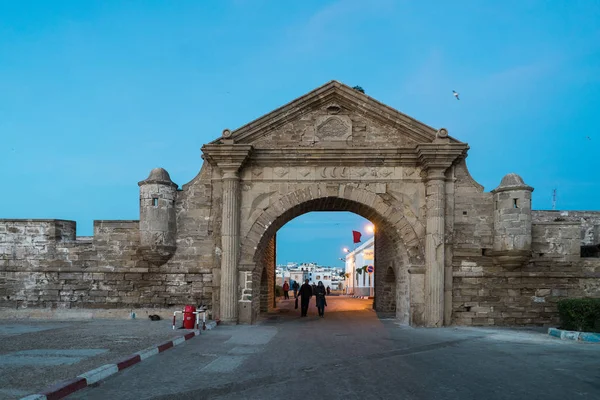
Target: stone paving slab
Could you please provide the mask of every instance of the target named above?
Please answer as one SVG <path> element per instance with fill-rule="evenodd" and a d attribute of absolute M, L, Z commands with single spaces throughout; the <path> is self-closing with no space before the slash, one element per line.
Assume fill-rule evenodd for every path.
<path fill-rule="evenodd" d="M 191 331 L 183 330 L 173 330 L 170 320 L 153 321 L 140 319 L 118 320 L 104 320 L 61 321 L 35 320 L 0 320 L 0 400 L 16 399 L 39 391 L 60 381 L 70 379 L 106 364 L 112 363 L 123 357 L 182 335 Z"/>

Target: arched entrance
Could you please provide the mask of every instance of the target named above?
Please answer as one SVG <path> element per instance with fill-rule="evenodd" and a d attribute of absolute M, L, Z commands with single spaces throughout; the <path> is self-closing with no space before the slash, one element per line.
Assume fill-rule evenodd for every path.
<path fill-rule="evenodd" d="M 219 237 L 220 252 L 218 315 L 224 323 L 252 323 L 261 308 L 263 270 L 274 262 L 276 231 L 296 216 L 312 211 L 349 211 L 362 216 L 377 226 L 375 256 L 378 264 L 391 266 L 395 277 L 395 311 L 399 322 L 416 325 L 441 326 L 444 322 L 444 311 L 450 311 L 451 293 L 443 288 L 452 268 L 446 257 L 446 237 L 453 227 L 445 215 L 451 213 L 453 204 L 445 200 L 453 194 L 453 164 L 464 157 L 468 146 L 448 136 L 446 129 L 437 131 L 338 82 L 333 81 L 235 131 L 225 130 L 221 138 L 202 147 L 203 156 L 210 164 L 212 210 L 220 212 Z M 273 293 L 270 274 L 271 268 L 267 268 L 267 309 L 272 303 Z M 386 275 L 377 272 L 375 298 L 384 299 L 381 281 Z M 385 306 L 376 300 L 375 309 Z M 386 300 L 388 309 L 394 302 Z"/>
<path fill-rule="evenodd" d="M 362 216 L 377 226 L 375 241 L 375 265 L 394 265 L 394 297 L 394 310 L 400 322 L 408 324 L 411 322 L 410 309 L 410 288 L 408 266 L 417 264 L 422 258 L 422 250 L 414 230 L 404 217 L 400 216 L 398 209 L 389 210 L 389 206 L 382 202 L 377 209 L 364 203 L 339 196 L 321 196 L 314 191 L 315 198 L 306 200 L 297 193 L 293 192 L 274 201 L 273 204 L 287 204 L 288 208 L 266 226 L 261 223 L 263 216 L 272 213 L 271 207 L 267 207 L 256 220 L 249 232 L 241 241 L 242 255 L 241 264 L 244 268 L 251 281 L 252 297 L 247 300 L 252 306 L 245 305 L 246 313 L 242 311 L 241 322 L 253 322 L 261 311 L 266 311 L 261 305 L 265 294 L 271 298 L 274 285 L 274 274 L 267 285 L 261 283 L 267 272 L 275 270 L 275 233 L 288 222 L 300 215 L 313 211 L 348 211 Z M 383 286 L 377 284 L 379 274 L 375 271 L 375 309 L 383 307 L 377 299 L 383 296 Z M 354 187 L 350 193 L 368 200 L 370 194 Z M 259 229 L 263 232 L 259 237 L 252 234 Z M 407 247 L 406 241 L 412 242 L 413 247 Z M 385 213 L 392 216 L 394 221 L 388 217 L 384 217 Z M 384 311 L 392 311 L 388 306 Z M 312 196 L 310 189 L 307 196 Z M 260 303 L 253 299 L 260 298 Z M 421 299 L 412 299 L 417 302 Z"/>

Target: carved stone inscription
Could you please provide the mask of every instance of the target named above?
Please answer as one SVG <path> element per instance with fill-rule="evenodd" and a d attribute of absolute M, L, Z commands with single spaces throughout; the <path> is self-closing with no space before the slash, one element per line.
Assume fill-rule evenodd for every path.
<path fill-rule="evenodd" d="M 345 141 L 352 135 L 352 122 L 348 116 L 342 115 L 328 115 L 318 117 L 316 121 L 315 132 L 316 130 L 316 138 L 321 141 Z"/>

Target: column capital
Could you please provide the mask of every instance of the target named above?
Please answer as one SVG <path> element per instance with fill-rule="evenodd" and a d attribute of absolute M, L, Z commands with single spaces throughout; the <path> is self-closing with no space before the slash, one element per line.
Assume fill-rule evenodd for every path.
<path fill-rule="evenodd" d="M 430 167 L 426 169 L 427 176 L 426 178 L 427 182 L 434 181 L 445 181 L 446 177 L 446 173 L 447 167 Z"/>
<path fill-rule="evenodd" d="M 224 174 L 223 178 L 226 179 L 238 178 L 237 173 L 239 170 L 250 157 L 254 146 L 246 144 L 219 144 L 213 143 L 204 145 L 201 149 L 203 154 L 202 158 L 206 160 L 212 165 L 217 166 Z"/>
<path fill-rule="evenodd" d="M 465 143 L 422 143 L 417 145 L 416 149 L 417 157 L 419 161 L 427 171 L 429 179 L 443 179 L 439 176 L 440 172 L 443 175 L 448 168 L 459 159 L 466 156 L 469 146 Z"/>

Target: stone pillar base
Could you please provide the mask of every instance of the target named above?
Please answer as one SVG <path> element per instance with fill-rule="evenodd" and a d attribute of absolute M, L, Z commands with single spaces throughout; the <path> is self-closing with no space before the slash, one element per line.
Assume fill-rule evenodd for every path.
<path fill-rule="evenodd" d="M 250 301 L 241 301 L 239 302 L 238 303 L 238 313 L 239 323 L 242 324 L 251 324 L 255 321 L 253 321 L 252 308 L 252 302 Z"/>

